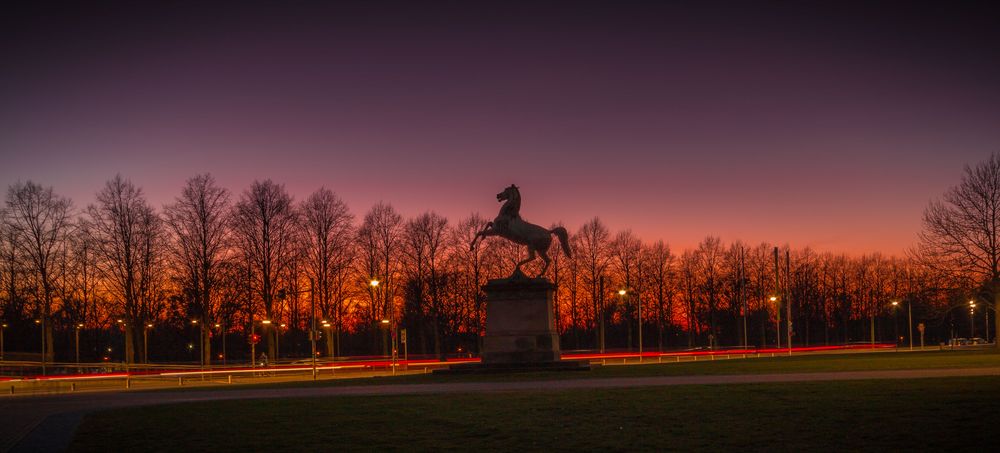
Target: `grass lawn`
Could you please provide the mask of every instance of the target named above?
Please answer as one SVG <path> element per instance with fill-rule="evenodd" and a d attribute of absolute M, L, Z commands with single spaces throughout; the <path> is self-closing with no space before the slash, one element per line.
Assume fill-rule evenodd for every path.
<path fill-rule="evenodd" d="M 252 384 L 204 387 L 200 390 L 329 386 L 396 384 L 418 384 L 452 382 L 477 382 L 523 380 L 569 379 L 659 376 L 792 373 L 949 368 L 1000 367 L 1000 354 L 993 348 L 976 350 L 903 352 L 848 353 L 840 354 L 816 354 L 739 359 L 712 360 L 703 357 L 696 362 L 690 361 L 675 363 L 669 358 L 662 364 L 652 363 L 639 366 L 597 366 L 589 372 L 552 372 L 493 375 L 436 375 L 428 374 L 352 379 L 321 380 L 314 382 L 309 380 L 266 384 Z M 188 392 L 193 389 L 166 389 L 165 391 L 183 390 Z"/>
<path fill-rule="evenodd" d="M 658 387 L 540 392 L 324 398 L 280 400 L 245 400 L 122 409 L 88 415 L 78 430 L 71 448 L 75 451 L 287 450 L 352 451 L 404 450 L 409 451 L 470 450 L 502 451 L 547 450 L 661 450 L 900 451 L 911 449 L 953 451 L 991 451 L 1000 441 L 1000 377 Z"/>

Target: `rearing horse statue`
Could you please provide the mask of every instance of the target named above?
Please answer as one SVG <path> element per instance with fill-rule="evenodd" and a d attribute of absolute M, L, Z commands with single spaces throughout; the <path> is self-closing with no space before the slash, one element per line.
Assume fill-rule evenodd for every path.
<path fill-rule="evenodd" d="M 487 223 L 484 229 L 475 236 L 470 245 L 470 250 L 475 247 L 477 240 L 490 236 L 498 236 L 528 247 L 528 257 L 517 263 L 513 276 L 519 275 L 521 266 L 536 259 L 536 253 L 543 259 L 544 265 L 539 273 L 538 277 L 544 276 L 551 260 L 547 253 L 552 241 L 551 235 L 556 235 L 559 239 L 563 251 L 567 257 L 571 256 L 568 239 L 568 234 L 565 228 L 557 227 L 550 230 L 523 220 L 519 214 L 521 199 L 518 187 L 513 184 L 495 196 L 498 202 L 505 201 L 494 221 Z"/>

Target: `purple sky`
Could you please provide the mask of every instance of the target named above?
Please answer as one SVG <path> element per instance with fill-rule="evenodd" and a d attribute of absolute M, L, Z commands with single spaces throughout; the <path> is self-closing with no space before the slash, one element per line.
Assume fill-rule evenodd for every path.
<path fill-rule="evenodd" d="M 560 220 L 572 230 L 597 215 L 613 229 L 631 228 L 646 240 L 664 239 L 678 248 L 690 247 L 710 233 L 726 240 L 769 241 L 832 251 L 901 253 L 914 242 L 925 204 L 959 181 L 963 167 L 1000 150 L 1000 14 L 985 5 L 846 4 L 842 2 L 696 2 L 654 6 L 647 2 L 590 2 L 511 7 L 509 1 L 471 8 L 459 2 L 422 7 L 370 2 L 330 5 L 210 6 L 185 1 L 154 9 L 103 1 L 67 10 L 55 6 L 5 13 L 0 28 L 0 185 L 31 178 L 73 198 L 78 209 L 88 204 L 106 179 L 119 172 L 141 185 L 155 206 L 171 201 L 189 175 L 208 171 L 238 195 L 255 179 L 273 178 L 300 199 L 323 184 L 341 195 L 359 217 L 377 200 L 389 201 L 406 216 L 432 209 L 455 220 L 475 211 L 492 217 L 498 208 L 493 195 L 512 182 L 522 187 L 525 219 L 547 225 Z"/>

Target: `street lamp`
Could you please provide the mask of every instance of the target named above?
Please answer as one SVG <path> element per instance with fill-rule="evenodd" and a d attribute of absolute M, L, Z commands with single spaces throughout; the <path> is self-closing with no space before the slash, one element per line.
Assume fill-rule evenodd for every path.
<path fill-rule="evenodd" d="M 381 319 L 380 323 L 384 330 L 383 333 L 383 343 L 386 347 L 388 349 L 389 344 L 388 339 L 389 332 L 391 321 L 388 319 Z M 387 350 L 384 349 L 385 355 L 389 355 Z"/>
<path fill-rule="evenodd" d="M 80 330 L 85 324 L 80 323 L 75 326 L 75 350 L 76 364 L 79 365 L 80 363 L 80 355 L 79 340 Z"/>
<path fill-rule="evenodd" d="M 35 324 L 41 326 L 41 337 L 40 335 L 41 343 L 41 354 L 42 374 L 45 375 L 46 373 L 45 335 L 45 327 L 43 323 L 43 319 L 34 319 Z"/>
<path fill-rule="evenodd" d="M 282 330 L 286 327 L 286 323 L 280 323 L 276 328 L 276 355 L 275 360 L 277 361 L 280 357 L 280 337 Z"/>
<path fill-rule="evenodd" d="M 117 319 L 116 321 L 120 326 L 122 330 L 123 340 L 123 362 L 127 363 L 127 357 L 125 356 L 129 348 L 127 343 L 127 339 L 125 333 L 125 329 L 127 326 L 123 319 Z"/>
<path fill-rule="evenodd" d="M 143 338 L 144 354 L 143 356 L 145 363 L 149 364 L 148 355 L 148 330 L 155 326 L 151 323 L 147 323 L 143 331 Z"/>
<path fill-rule="evenodd" d="M 222 338 L 222 358 L 221 356 L 223 366 L 225 366 L 227 358 L 226 343 L 226 332 L 224 327 L 221 326 L 224 324 L 217 323 L 213 326 L 218 329 Z"/>
<path fill-rule="evenodd" d="M 898 325 L 897 318 L 899 301 L 892 301 L 891 304 L 893 308 L 893 314 L 894 336 L 894 342 L 898 351 L 899 346 Z"/>
<path fill-rule="evenodd" d="M 776 348 L 781 348 L 781 343 L 780 320 L 781 316 L 780 312 L 780 308 L 776 302 L 778 301 L 778 297 L 775 295 L 773 295 L 768 298 L 773 303 L 775 303 L 776 323 Z"/>
<path fill-rule="evenodd" d="M 269 326 L 272 324 L 272 320 L 268 319 L 265 319 L 261 321 L 261 323 L 264 327 L 265 334 L 267 335 L 266 332 L 267 326 Z M 279 350 L 277 337 L 276 339 L 276 351 L 275 358 L 273 359 L 277 360 L 277 356 L 279 355 L 277 351 Z"/>
<path fill-rule="evenodd" d="M 969 304 L 970 310 L 969 308 L 970 316 L 970 339 L 975 338 L 974 317 L 974 310 L 976 306 L 975 302 L 970 300 Z"/>
<path fill-rule="evenodd" d="M 199 332 L 199 340 L 200 340 L 198 349 L 199 353 L 199 362 L 202 369 L 204 369 L 205 365 L 204 348 L 204 330 L 199 327 L 199 321 L 200 320 L 196 319 L 191 320 L 191 324 L 197 328 Z"/>
<path fill-rule="evenodd" d="M 389 355 L 388 330 L 391 328 L 389 319 L 382 319 L 381 322 L 386 329 L 383 336 L 383 351 L 384 355 Z M 369 289 L 372 300 L 375 301 L 377 297 L 377 289 L 381 282 L 378 278 L 372 277 L 369 282 Z M 387 314 L 391 319 L 392 315 L 391 311 L 391 306 L 386 306 Z"/>
<path fill-rule="evenodd" d="M 4 359 L 4 330 L 9 326 L 5 323 L 1 324 L 0 325 L 0 361 L 1 363 Z"/>

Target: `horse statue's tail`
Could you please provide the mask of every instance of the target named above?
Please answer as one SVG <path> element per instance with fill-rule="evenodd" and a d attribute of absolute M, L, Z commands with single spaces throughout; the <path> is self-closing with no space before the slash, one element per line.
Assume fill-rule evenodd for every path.
<path fill-rule="evenodd" d="M 551 229 L 549 233 L 555 234 L 558 238 L 560 242 L 562 249 L 564 253 L 567 257 L 571 257 L 571 252 L 567 230 L 562 226 Z"/>

